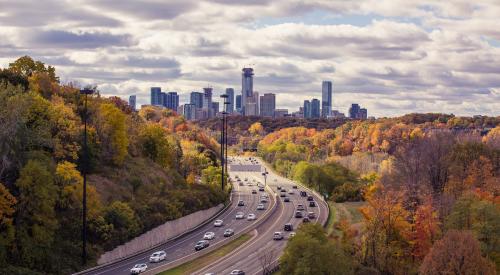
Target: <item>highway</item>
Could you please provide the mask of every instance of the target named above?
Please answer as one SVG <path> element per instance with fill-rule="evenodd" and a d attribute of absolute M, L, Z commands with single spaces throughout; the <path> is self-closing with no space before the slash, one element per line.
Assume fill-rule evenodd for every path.
<path fill-rule="evenodd" d="M 244 177 L 241 178 L 242 184 L 237 183 L 233 183 L 232 204 L 227 210 L 214 219 L 222 219 L 225 224 L 221 227 L 215 227 L 212 221 L 189 233 L 176 239 L 167 242 L 159 247 L 140 253 L 129 258 L 115 263 L 98 267 L 79 274 L 130 274 L 130 270 L 135 264 L 144 263 L 148 264 L 147 273 L 152 274 L 171 268 L 204 254 L 209 250 L 213 250 L 215 245 L 220 246 L 223 241 L 228 242 L 228 239 L 235 239 L 243 231 L 247 231 L 256 225 L 259 220 L 270 212 L 270 207 L 276 203 L 272 198 L 265 205 L 266 210 L 256 210 L 257 206 L 260 202 L 261 195 L 265 193 L 270 197 L 268 192 L 257 191 L 257 194 L 252 194 L 252 190 L 259 190 L 253 180 L 257 181 L 256 175 L 248 175 L 248 181 L 244 181 Z M 194 247 L 197 242 L 203 239 L 205 232 L 215 232 L 215 239 L 209 240 L 210 246 L 200 251 L 195 251 Z M 159 263 L 149 263 L 149 258 L 152 253 L 163 249 L 167 255 L 165 260 Z M 231 237 L 227 238 L 223 236 L 223 231 L 228 228 L 234 229 L 235 234 Z M 246 216 L 250 213 L 256 214 L 257 219 L 253 221 L 247 221 Z M 242 211 L 245 215 L 244 219 L 235 219 L 235 213 Z M 245 206 L 237 206 L 238 200 L 244 200 Z M 235 173 L 230 174 L 234 181 Z M 250 187 L 248 183 L 253 184 Z"/>
<path fill-rule="evenodd" d="M 267 184 L 277 195 L 281 192 L 276 188 L 280 186 L 286 189 L 290 202 L 284 202 L 282 198 L 277 196 L 277 210 L 263 223 L 256 228 L 258 235 L 248 243 L 226 256 L 196 272 L 195 274 L 204 274 L 208 273 L 219 274 L 228 274 L 235 269 L 243 270 L 247 274 L 262 274 L 262 270 L 266 267 L 277 264 L 278 260 L 284 249 L 288 238 L 289 232 L 284 231 L 284 225 L 287 223 L 292 223 L 295 231 L 300 223 L 302 223 L 302 219 L 294 217 L 295 211 L 298 204 L 304 205 L 305 209 L 304 213 L 313 212 L 316 214 L 316 219 L 310 222 L 320 222 L 322 225 L 327 219 L 329 214 L 327 204 L 320 198 L 316 195 L 298 185 L 298 189 L 291 188 L 297 184 L 272 172 L 268 167 L 267 169 L 268 173 L 267 178 Z M 259 160 L 251 172 L 237 172 L 231 171 L 231 173 L 236 173 L 240 176 L 258 178 L 263 182 L 263 176 L 259 166 L 262 162 Z M 233 158 L 231 169 L 239 170 L 243 167 L 247 167 L 248 161 L 242 158 Z M 301 197 L 299 193 L 302 190 L 306 191 L 309 195 L 313 195 L 317 207 L 310 207 L 306 197 Z M 284 233 L 285 237 L 283 240 L 273 240 L 273 232 L 280 231 Z M 288 190 L 293 190 L 295 194 L 288 194 Z"/>

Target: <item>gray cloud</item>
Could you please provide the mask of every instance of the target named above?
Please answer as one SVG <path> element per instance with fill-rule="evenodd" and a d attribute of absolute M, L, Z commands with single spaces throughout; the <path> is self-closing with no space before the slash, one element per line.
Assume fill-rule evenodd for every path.
<path fill-rule="evenodd" d="M 131 35 L 125 34 L 116 35 L 105 32 L 73 32 L 58 30 L 42 31 L 34 30 L 27 38 L 28 43 L 43 47 L 66 48 L 77 49 L 109 47 L 110 46 L 132 46 L 134 43 Z"/>
<path fill-rule="evenodd" d="M 128 16 L 150 20 L 164 19 L 163 20 L 175 18 L 197 7 L 197 1 L 189 0 L 180 0 L 158 1 L 145 0 L 139 1 L 129 1 L 100 0 L 96 1 L 93 1 L 93 4 L 98 7 L 126 14 Z"/>

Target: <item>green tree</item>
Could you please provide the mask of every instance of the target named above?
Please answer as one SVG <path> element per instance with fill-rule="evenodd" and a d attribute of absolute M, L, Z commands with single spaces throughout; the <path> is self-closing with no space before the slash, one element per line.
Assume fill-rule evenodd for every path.
<path fill-rule="evenodd" d="M 100 137 L 103 159 L 105 161 L 110 161 L 116 165 L 122 165 L 124 160 L 127 155 L 127 150 L 129 142 L 127 134 L 126 115 L 113 104 L 108 103 L 106 104 L 101 104 L 99 108 L 97 131 Z"/>
<path fill-rule="evenodd" d="M 10 194 L 9 190 L 0 182 L 0 265 L 6 265 L 7 256 L 13 242 L 15 234 L 13 223 L 13 217 L 15 210 L 14 206 L 17 202 L 16 198 Z"/>
<path fill-rule="evenodd" d="M 54 240 L 54 233 L 58 226 L 55 214 L 55 206 L 57 195 L 57 189 L 53 182 L 52 173 L 45 164 L 37 160 L 30 160 L 21 170 L 19 179 L 16 181 L 16 185 L 19 190 L 19 201 L 16 208 L 17 213 L 16 222 L 16 243 L 18 254 L 18 261 L 27 267 L 42 270 L 50 269 L 49 255 L 46 251 L 50 251 Z"/>
<path fill-rule="evenodd" d="M 136 216 L 134 211 L 127 203 L 118 201 L 114 201 L 106 210 L 105 219 L 108 223 L 113 225 L 114 231 L 112 239 L 114 244 L 118 244 L 122 243 L 126 241 L 131 237 L 135 236 L 140 230 L 139 224 Z"/>
<path fill-rule="evenodd" d="M 51 81 L 59 82 L 59 77 L 56 76 L 55 72 L 55 68 L 51 66 L 47 66 L 47 68 L 43 62 L 33 60 L 30 56 L 24 56 L 19 58 L 14 62 L 9 64 L 9 70 L 19 74 L 27 78 L 32 76 L 35 73 L 47 73 Z"/>
<path fill-rule="evenodd" d="M 325 232 L 320 225 L 311 223 L 312 224 L 304 224 L 300 226 L 295 237 L 288 242 L 283 255 L 280 259 L 280 271 L 285 274 L 354 274 L 354 266 L 352 260 L 346 255 L 341 246 L 337 242 L 327 239 Z"/>
<path fill-rule="evenodd" d="M 144 126 L 142 130 L 140 131 L 138 141 L 142 150 L 143 155 L 149 158 L 164 167 L 168 167 L 172 168 L 177 167 L 180 158 L 179 154 L 177 150 L 179 148 L 175 140 L 170 138 L 164 128 L 157 124 L 150 123 Z"/>

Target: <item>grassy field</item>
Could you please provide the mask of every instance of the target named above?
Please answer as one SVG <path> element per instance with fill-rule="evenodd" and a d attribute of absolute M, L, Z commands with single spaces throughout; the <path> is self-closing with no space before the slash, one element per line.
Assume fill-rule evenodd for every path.
<path fill-rule="evenodd" d="M 341 232 L 335 228 L 335 224 L 341 220 L 342 218 L 346 218 L 351 224 L 357 228 L 361 228 L 359 227 L 362 226 L 363 218 L 362 214 L 357 210 L 361 207 L 365 205 L 365 202 L 355 202 L 335 203 L 329 201 L 330 209 L 330 216 L 329 221 L 327 225 L 326 230 L 329 236 L 334 237 L 341 237 Z"/>
<path fill-rule="evenodd" d="M 174 268 L 160 273 L 162 275 L 177 275 L 190 274 L 196 271 L 224 256 L 234 250 L 241 245 L 251 238 L 251 234 L 246 234 L 241 236 L 220 248 L 205 255 L 199 258 L 198 258 Z"/>

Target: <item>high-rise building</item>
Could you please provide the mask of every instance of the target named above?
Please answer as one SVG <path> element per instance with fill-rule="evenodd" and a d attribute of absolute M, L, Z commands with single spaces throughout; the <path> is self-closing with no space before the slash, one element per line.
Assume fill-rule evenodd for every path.
<path fill-rule="evenodd" d="M 188 120 L 195 120 L 196 118 L 196 109 L 197 109 L 195 105 L 193 104 L 184 104 L 183 111 L 183 116 Z"/>
<path fill-rule="evenodd" d="M 247 103 L 258 103 L 258 100 L 252 102 L 251 98 L 253 97 L 253 68 L 243 68 L 242 71 L 242 95 L 241 99 L 242 109 L 242 113 L 245 115 L 249 114 L 254 115 L 253 112 L 249 112 L 245 111 L 245 110 Z"/>
<path fill-rule="evenodd" d="M 220 111 L 219 106 L 219 102 L 212 102 L 212 114 L 213 116 L 217 116 L 217 115 Z"/>
<path fill-rule="evenodd" d="M 159 87 L 151 87 L 151 105 L 155 106 L 162 105 L 161 103 L 162 101 L 162 97 L 161 88 Z"/>
<path fill-rule="evenodd" d="M 196 105 L 195 106 L 195 108 L 202 108 L 203 106 L 203 93 L 193 91 L 190 95 L 190 104 Z"/>
<path fill-rule="evenodd" d="M 331 115 L 332 105 L 332 94 L 333 86 L 331 81 L 323 81 L 322 84 L 322 97 L 321 116 L 324 117 L 328 117 Z"/>
<path fill-rule="evenodd" d="M 240 95 L 236 95 L 235 102 L 236 100 L 235 104 L 236 112 L 241 113 L 242 111 L 241 98 L 243 97 Z"/>
<path fill-rule="evenodd" d="M 311 118 L 319 118 L 320 116 L 320 100 L 316 99 L 312 99 L 311 102 Z"/>
<path fill-rule="evenodd" d="M 234 112 L 234 89 L 232 88 L 226 88 L 227 101 L 230 103 L 226 105 L 226 112 L 230 114 Z"/>
<path fill-rule="evenodd" d="M 134 112 L 136 109 L 136 95 L 130 95 L 129 98 L 129 105 Z"/>
<path fill-rule="evenodd" d="M 285 117 L 288 116 L 288 109 L 275 109 L 274 113 L 274 117 L 277 118 Z"/>
<path fill-rule="evenodd" d="M 206 119 L 211 118 L 213 117 L 212 95 L 212 91 L 214 90 L 210 87 L 205 87 L 207 88 L 203 88 L 204 92 L 203 97 L 203 104 L 202 108 L 204 113 L 203 118 L 207 118 Z"/>
<path fill-rule="evenodd" d="M 274 113 L 276 108 L 276 99 L 275 101 L 276 95 L 273 93 L 266 93 L 262 96 L 260 96 L 260 115 L 264 117 L 274 117 Z"/>
<path fill-rule="evenodd" d="M 179 105 L 179 95 L 176 93 L 178 92 L 169 92 L 164 96 L 164 100 L 163 104 L 165 107 L 170 109 L 176 111 Z"/>
<path fill-rule="evenodd" d="M 365 108 L 361 108 L 359 114 L 359 118 L 362 119 L 367 119 L 368 115 L 367 117 L 367 109 Z"/>
<path fill-rule="evenodd" d="M 359 118 L 360 107 L 359 104 L 353 103 L 349 109 L 349 118 L 355 119 Z"/>
<path fill-rule="evenodd" d="M 308 100 L 304 100 L 303 113 L 303 117 L 306 118 L 311 118 L 311 102 Z"/>

